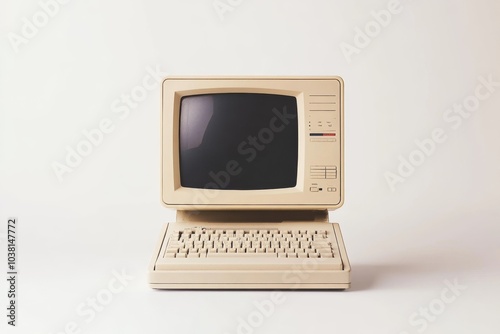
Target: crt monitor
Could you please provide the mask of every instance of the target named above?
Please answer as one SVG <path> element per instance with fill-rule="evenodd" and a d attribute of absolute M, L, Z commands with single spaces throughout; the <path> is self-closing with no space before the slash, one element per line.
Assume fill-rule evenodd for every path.
<path fill-rule="evenodd" d="M 337 77 L 291 78 L 187 78 L 178 77 L 164 79 L 162 90 L 162 198 L 165 205 L 188 209 L 319 209 L 340 207 L 343 201 L 343 81 Z"/>

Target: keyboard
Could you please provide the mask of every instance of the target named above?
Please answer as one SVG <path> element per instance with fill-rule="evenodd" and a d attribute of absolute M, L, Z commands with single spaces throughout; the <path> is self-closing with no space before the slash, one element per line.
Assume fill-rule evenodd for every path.
<path fill-rule="evenodd" d="M 205 224 L 205 226 L 196 226 L 177 223 L 172 225 L 172 229 L 166 233 L 163 245 L 155 264 L 156 270 L 175 270 L 179 271 L 208 270 L 292 270 L 298 266 L 312 268 L 320 270 L 341 270 L 343 267 L 337 240 L 331 224 L 312 224 L 310 229 L 305 228 L 308 224 L 271 224 L 264 224 L 247 227 L 243 224 L 232 224 L 231 228 L 227 228 L 225 224 Z"/>
<path fill-rule="evenodd" d="M 173 231 L 168 240 L 165 257 L 178 259 L 193 258 L 225 258 L 229 257 L 244 258 L 248 257 L 257 258 L 332 258 L 336 255 L 331 243 L 328 238 L 328 232 L 324 230 L 295 230 L 261 229 L 256 230 L 242 229 L 214 229 L 199 227 L 201 228 L 188 228 L 178 231 Z"/>

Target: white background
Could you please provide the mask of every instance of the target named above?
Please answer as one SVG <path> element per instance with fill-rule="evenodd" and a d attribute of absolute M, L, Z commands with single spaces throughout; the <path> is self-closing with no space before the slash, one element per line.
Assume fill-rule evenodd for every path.
<path fill-rule="evenodd" d="M 500 86 L 456 128 L 442 117 L 453 104 L 471 100 L 481 76 L 500 82 L 500 3 L 495 0 L 461 1 L 401 0 L 401 9 L 358 53 L 346 58 L 341 49 L 342 42 L 355 46 L 356 27 L 363 30 L 374 20 L 371 12 L 388 8 L 388 1 L 289 1 L 243 0 L 220 18 L 211 1 L 174 1 L 69 1 L 15 51 L 8 36 L 21 35 L 25 16 L 30 22 L 41 9 L 38 1 L 5 0 L 1 4 L 0 115 L 0 177 L 1 263 L 6 263 L 6 220 L 11 215 L 19 218 L 19 327 L 6 326 L 6 280 L 0 282 L 1 327 L 13 333 L 64 333 L 67 324 L 76 328 L 65 333 L 397 333 L 498 333 L 500 329 L 500 255 L 499 162 Z M 143 78 L 157 66 L 167 75 L 340 75 L 345 79 L 346 147 L 346 205 L 331 214 L 331 220 L 340 222 L 352 266 L 352 288 L 344 292 L 286 292 L 270 316 L 265 316 L 258 327 L 242 329 L 239 324 L 259 312 L 254 303 L 269 300 L 270 291 L 154 291 L 147 286 L 147 267 L 163 223 L 174 220 L 174 213 L 160 205 L 160 90 L 157 85 L 123 120 L 110 108 L 113 102 L 142 84 Z M 72 172 L 65 173 L 60 183 L 51 165 L 64 162 L 69 147 L 74 149 L 85 138 L 81 131 L 94 129 L 107 117 L 115 127 Z M 428 139 L 435 128 L 442 128 L 446 138 L 393 192 L 386 181 L 386 172 L 398 173 L 399 155 L 406 159 L 419 148 L 414 141 Z M 77 308 L 98 295 L 104 296 L 115 271 L 134 277 L 93 319 L 79 314 Z M 466 287 L 450 304 L 440 301 L 446 282 L 456 282 Z M 431 306 L 432 322 L 418 314 Z"/>

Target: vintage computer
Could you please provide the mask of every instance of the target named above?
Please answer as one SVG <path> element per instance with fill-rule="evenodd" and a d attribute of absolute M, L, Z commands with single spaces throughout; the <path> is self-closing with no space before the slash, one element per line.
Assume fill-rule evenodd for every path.
<path fill-rule="evenodd" d="M 162 201 L 168 207 L 177 209 L 176 221 L 167 223 L 163 228 L 149 267 L 149 285 L 161 289 L 345 289 L 350 287 L 350 267 L 339 225 L 329 222 L 328 211 L 342 206 L 344 198 L 344 169 L 343 82 L 340 77 L 168 77 L 162 84 L 162 167 Z"/>

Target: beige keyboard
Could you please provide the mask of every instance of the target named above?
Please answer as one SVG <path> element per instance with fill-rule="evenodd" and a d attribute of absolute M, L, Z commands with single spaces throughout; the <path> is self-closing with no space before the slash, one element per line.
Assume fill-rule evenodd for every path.
<path fill-rule="evenodd" d="M 221 229 L 189 228 L 179 231 L 174 231 L 171 235 L 168 242 L 165 257 L 170 258 L 194 258 L 217 257 L 249 257 L 292 258 L 333 258 L 335 254 L 330 242 L 326 230 L 301 231 L 283 230 L 265 230 Z"/>
<path fill-rule="evenodd" d="M 285 269 L 298 265 L 319 269 L 342 269 L 342 263 L 336 238 L 332 229 L 270 229 L 255 228 L 251 229 L 239 228 L 232 229 L 204 227 L 191 227 L 182 229 L 174 229 L 167 237 L 167 243 L 163 245 L 161 258 L 156 263 L 157 269 L 180 270 L 200 270 L 245 268 L 250 270 L 261 269 Z"/>
<path fill-rule="evenodd" d="M 350 267 L 338 224 L 318 221 L 246 222 L 212 222 L 200 221 L 166 223 L 150 265 L 150 283 L 152 287 L 174 289 L 279 289 L 283 288 L 298 289 L 313 289 L 317 288 L 340 289 L 348 288 L 350 283 Z"/>

